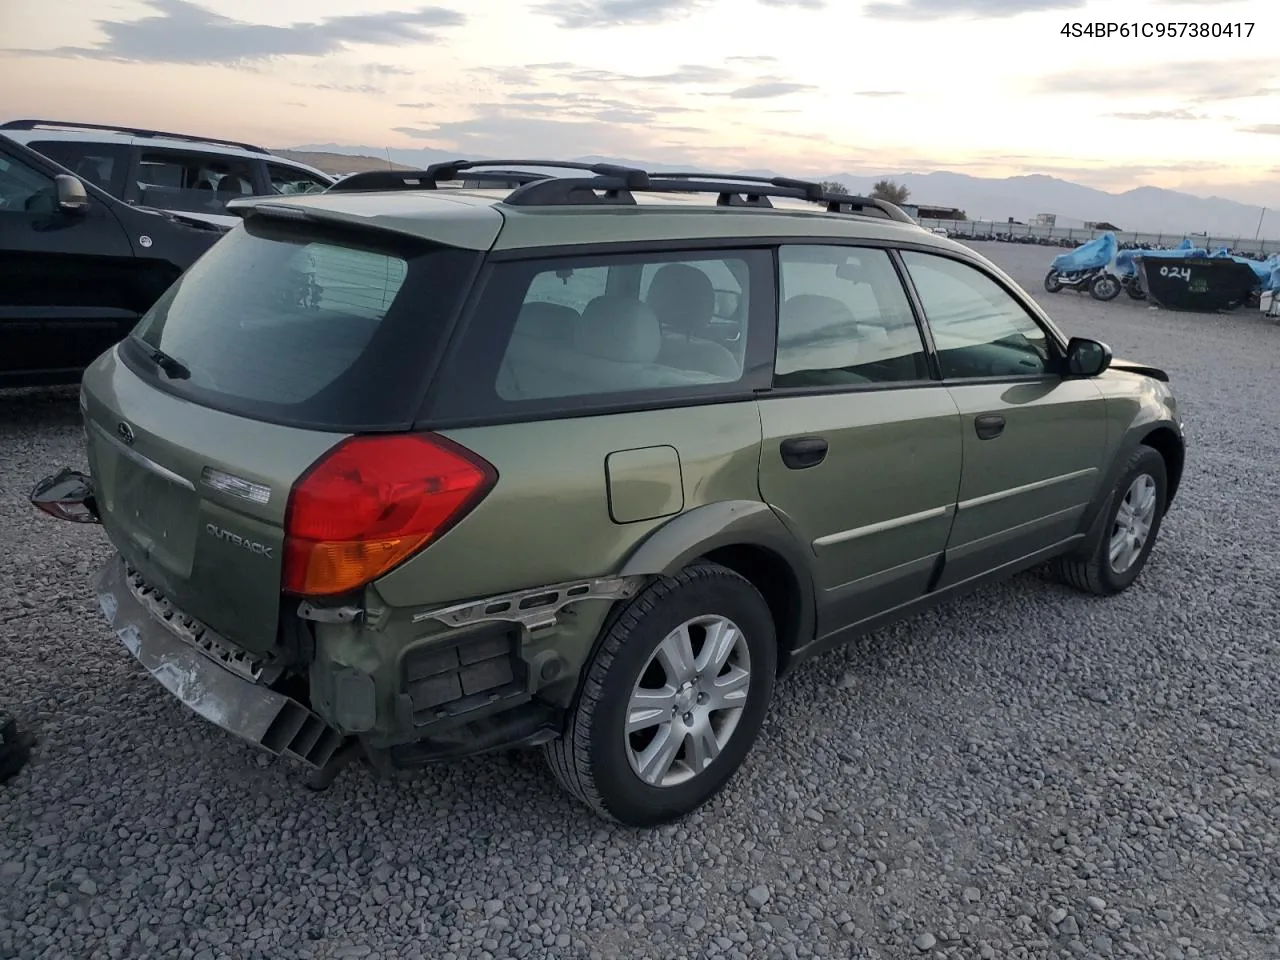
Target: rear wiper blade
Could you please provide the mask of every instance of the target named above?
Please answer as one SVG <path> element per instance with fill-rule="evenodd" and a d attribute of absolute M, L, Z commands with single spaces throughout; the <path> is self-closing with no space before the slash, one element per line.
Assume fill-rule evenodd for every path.
<path fill-rule="evenodd" d="M 189 379 L 191 375 L 190 370 L 184 363 L 138 337 L 134 336 L 134 340 L 144 351 L 153 362 L 171 379 Z"/>

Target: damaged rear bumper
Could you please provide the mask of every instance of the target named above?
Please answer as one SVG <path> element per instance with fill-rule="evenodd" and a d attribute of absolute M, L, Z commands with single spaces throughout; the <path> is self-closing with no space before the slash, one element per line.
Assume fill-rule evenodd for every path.
<path fill-rule="evenodd" d="M 324 766 L 345 742 L 342 734 L 300 702 L 234 671 L 214 659 L 217 646 L 202 630 L 201 647 L 185 634 L 181 617 L 158 617 L 137 591 L 122 557 L 117 554 L 101 569 L 96 586 L 100 607 L 121 642 L 152 676 L 174 696 L 206 720 L 278 756 L 285 755 L 318 769 Z"/>

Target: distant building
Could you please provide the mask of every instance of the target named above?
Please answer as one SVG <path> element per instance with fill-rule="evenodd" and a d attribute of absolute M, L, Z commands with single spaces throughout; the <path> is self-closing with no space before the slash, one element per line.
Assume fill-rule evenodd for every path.
<path fill-rule="evenodd" d="M 1034 216 L 1032 220 L 1032 225 L 1052 228 L 1056 225 L 1057 215 L 1050 213 L 1041 213 Z"/>
<path fill-rule="evenodd" d="M 957 208 L 952 208 L 917 205 L 904 205 L 903 209 L 914 219 L 965 220 L 966 216 L 965 212 Z"/>
<path fill-rule="evenodd" d="M 1083 224 L 1085 229 L 1117 232 L 1121 232 L 1120 228 L 1109 222 L 1103 221 L 1093 222 L 1087 221 Z"/>

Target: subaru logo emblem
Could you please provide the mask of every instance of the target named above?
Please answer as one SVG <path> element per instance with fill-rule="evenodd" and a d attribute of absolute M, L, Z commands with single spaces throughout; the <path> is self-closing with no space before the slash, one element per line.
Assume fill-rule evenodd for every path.
<path fill-rule="evenodd" d="M 135 439 L 134 432 L 128 423 L 124 421 L 120 421 L 117 426 L 116 431 L 119 437 L 125 444 L 132 445 Z"/>

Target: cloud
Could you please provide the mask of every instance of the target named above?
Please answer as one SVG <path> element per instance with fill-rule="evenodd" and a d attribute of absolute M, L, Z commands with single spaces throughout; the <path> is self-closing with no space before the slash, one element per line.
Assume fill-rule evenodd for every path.
<path fill-rule="evenodd" d="M 1035 13 L 1058 10 L 1078 9 L 1086 5 L 1087 0 L 898 0 L 892 3 L 879 0 L 866 5 L 862 10 L 865 15 L 878 19 L 910 21 L 921 18 L 936 20 L 946 18 L 989 19 L 1006 18 L 1026 13 Z"/>
<path fill-rule="evenodd" d="M 1159 110 L 1128 112 L 1114 112 L 1104 115 L 1110 118 L 1137 121 L 1148 121 L 1171 120 L 1177 121 L 1190 120 L 1204 120 L 1213 118 L 1205 114 L 1197 113 L 1183 109 L 1176 109 L 1172 110 Z"/>
<path fill-rule="evenodd" d="M 739 63 L 758 65 L 769 64 L 778 62 L 778 58 L 771 55 L 758 55 L 754 56 L 733 56 L 726 58 L 726 62 Z"/>
<path fill-rule="evenodd" d="M 699 85 L 719 83 L 733 79 L 735 75 L 729 68 L 690 64 L 679 66 L 665 73 L 637 75 L 590 68 L 579 68 L 563 71 L 559 76 L 575 82 L 624 83 L 643 85 L 661 84 L 666 85 Z"/>
<path fill-rule="evenodd" d="M 1122 96 L 1174 99 L 1184 102 L 1205 103 L 1262 97 L 1280 92 L 1280 88 L 1268 85 L 1275 78 L 1280 78 L 1280 69 L 1274 60 L 1264 59 L 1180 61 L 1134 68 L 1114 68 L 1101 72 L 1066 72 L 1044 75 L 1032 84 L 1035 92 L 1050 94 L 1099 94 L 1111 97 Z"/>
<path fill-rule="evenodd" d="M 434 103 L 426 102 L 401 102 L 395 104 L 396 107 L 406 109 L 413 109 L 415 110 L 432 108 L 436 106 Z"/>
<path fill-rule="evenodd" d="M 735 89 L 724 95 L 734 99 L 767 99 L 781 97 L 809 90 L 816 89 L 813 85 L 793 82 L 779 81 L 771 81 L 753 84 Z"/>
<path fill-rule="evenodd" d="M 318 84 L 293 84 L 296 86 L 305 87 L 309 89 L 317 89 L 343 93 L 371 96 L 385 93 L 385 88 L 375 84 L 352 84 L 330 83 L 320 83 Z"/>
<path fill-rule="evenodd" d="M 1271 123 L 1273 124 L 1259 124 L 1237 128 L 1240 132 L 1263 135 L 1280 136 L 1280 124 Z"/>
<path fill-rule="evenodd" d="M 47 50 L 11 50 L 6 52 L 65 58 L 89 58 L 133 63 L 244 64 L 291 56 L 317 57 L 341 52 L 353 45 L 399 46 L 437 42 L 435 30 L 462 25 L 466 20 L 463 14 L 443 7 L 427 6 L 410 11 L 352 14 L 281 26 L 245 22 L 226 17 L 188 0 L 145 0 L 155 14 L 132 20 L 99 20 L 95 23 L 105 36 L 98 44 L 87 47 L 60 47 Z M 374 68 L 385 74 L 407 72 L 398 67 Z"/>
<path fill-rule="evenodd" d="M 477 156 L 549 156 L 566 157 L 599 155 L 603 146 L 600 120 L 588 113 L 568 114 L 559 103 L 508 105 L 488 103 L 474 106 L 471 117 L 462 120 L 395 128 L 395 132 L 442 150 Z M 607 149 L 616 155 L 649 156 L 660 150 L 665 162 L 675 163 L 700 163 L 699 155 L 708 153 L 703 130 L 687 126 L 679 129 L 663 126 L 655 115 L 638 109 L 633 116 L 625 116 L 625 111 L 617 111 L 620 119 L 608 125 Z"/>
<path fill-rule="evenodd" d="M 880 98 L 904 96 L 906 91 L 894 90 L 865 90 L 863 91 L 855 91 L 853 96 L 872 98 Z"/>
<path fill-rule="evenodd" d="M 534 91 L 515 92 L 508 96 L 508 101 L 515 101 L 520 107 L 594 118 L 602 113 L 623 110 L 643 113 L 645 122 L 655 119 L 660 119 L 660 115 L 691 112 L 691 107 L 664 104 L 655 106 L 629 100 L 625 101 L 575 92 Z"/>
<path fill-rule="evenodd" d="M 530 88 L 540 87 L 549 79 L 565 81 L 578 87 L 595 84 L 614 84 L 647 87 L 658 85 L 671 85 L 686 86 L 715 84 L 733 80 L 739 76 L 730 68 L 695 64 L 680 65 L 666 72 L 649 74 L 632 74 L 596 68 L 584 67 L 566 62 L 554 62 L 505 67 L 476 67 L 471 71 L 504 86 Z"/>
<path fill-rule="evenodd" d="M 758 0 L 763 5 L 768 7 L 788 9 L 787 8 L 810 10 L 819 10 L 824 9 L 827 5 L 825 0 Z"/>
<path fill-rule="evenodd" d="M 533 7 L 535 13 L 554 18 L 560 27 L 571 29 L 602 28 L 624 26 L 649 26 L 686 18 L 709 4 L 710 0 L 594 0 L 548 0 Z"/>

